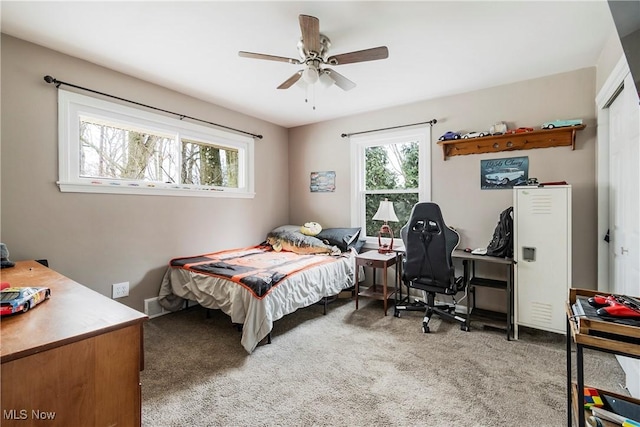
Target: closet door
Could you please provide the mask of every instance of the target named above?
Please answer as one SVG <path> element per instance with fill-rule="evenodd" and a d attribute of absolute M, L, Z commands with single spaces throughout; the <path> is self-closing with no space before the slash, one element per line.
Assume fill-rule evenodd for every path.
<path fill-rule="evenodd" d="M 609 105 L 609 113 L 610 205 L 610 241 L 609 245 L 610 257 L 610 281 L 613 293 L 640 296 L 640 195 L 639 190 L 640 176 L 638 171 L 640 167 L 640 110 L 631 75 L 627 75 L 624 82 L 624 88 Z M 627 387 L 633 396 L 640 397 L 640 361 L 624 357 L 617 357 L 626 374 Z"/>

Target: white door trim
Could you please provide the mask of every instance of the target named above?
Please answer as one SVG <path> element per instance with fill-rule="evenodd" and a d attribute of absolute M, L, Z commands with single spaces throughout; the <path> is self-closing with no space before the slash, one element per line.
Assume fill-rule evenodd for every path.
<path fill-rule="evenodd" d="M 603 240 L 609 228 L 609 115 L 607 108 L 609 104 L 623 85 L 625 77 L 631 72 L 623 54 L 595 98 L 596 103 L 597 125 L 596 177 L 597 181 L 597 202 L 598 210 L 597 215 L 598 237 L 598 263 L 597 286 L 599 291 L 609 292 L 609 252 L 608 243 Z"/>

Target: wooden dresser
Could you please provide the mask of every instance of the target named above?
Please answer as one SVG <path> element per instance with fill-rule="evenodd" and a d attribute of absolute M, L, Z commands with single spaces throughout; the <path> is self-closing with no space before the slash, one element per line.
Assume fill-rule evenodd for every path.
<path fill-rule="evenodd" d="M 18 426 L 113 426 L 124 427 L 141 425 L 141 397 L 140 372 L 143 368 L 143 324 L 147 316 L 100 294 L 34 261 L 19 261 L 14 268 L 1 269 L 1 280 L 13 286 L 45 286 L 51 288 L 51 297 L 27 312 L 3 317 L 0 322 L 1 388 L 1 405 L 0 423 L 3 427 Z"/>

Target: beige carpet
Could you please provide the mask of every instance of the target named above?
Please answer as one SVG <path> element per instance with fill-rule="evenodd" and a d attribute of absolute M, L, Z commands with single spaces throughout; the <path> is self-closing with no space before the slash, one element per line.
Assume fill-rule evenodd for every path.
<path fill-rule="evenodd" d="M 228 317 L 216 310 L 209 319 L 202 308 L 196 307 L 150 320 L 145 326 L 145 369 L 142 373 L 143 425 L 147 427 L 182 426 L 536 426 L 566 426 L 566 356 L 564 336 L 533 331 L 522 333 L 519 341 L 506 341 L 504 332 L 485 329 L 481 323 L 472 323 L 472 332 L 462 332 L 458 325 L 434 318 L 431 324 L 432 334 L 421 333 L 421 313 L 403 313 L 401 318 L 383 315 L 381 301 L 364 300 L 357 312 L 351 300 L 341 299 L 329 306 L 328 315 L 322 316 L 322 306 L 313 306 L 296 312 L 276 322 L 271 345 L 262 344 L 249 356 L 240 344 L 240 335 L 232 326 Z M 588 384 L 625 393 L 618 386 L 623 380 L 622 371 L 613 356 L 597 352 L 585 351 L 585 377 Z"/>

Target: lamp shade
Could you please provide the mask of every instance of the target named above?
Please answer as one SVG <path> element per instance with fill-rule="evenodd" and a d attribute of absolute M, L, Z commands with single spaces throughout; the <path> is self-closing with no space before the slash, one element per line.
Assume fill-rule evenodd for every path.
<path fill-rule="evenodd" d="M 399 222 L 399 220 L 394 210 L 393 203 L 386 199 L 381 201 L 378 209 L 372 219 L 374 220 Z"/>

